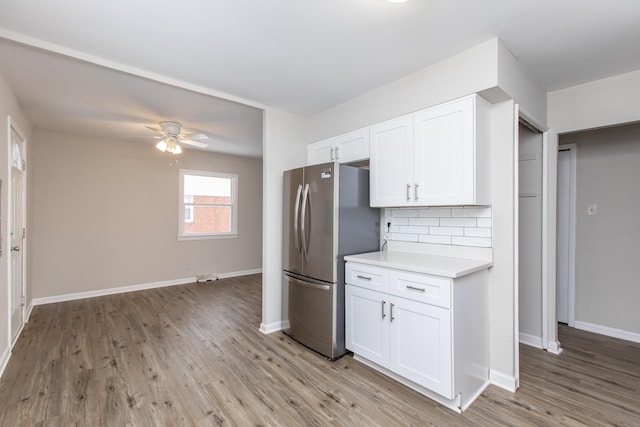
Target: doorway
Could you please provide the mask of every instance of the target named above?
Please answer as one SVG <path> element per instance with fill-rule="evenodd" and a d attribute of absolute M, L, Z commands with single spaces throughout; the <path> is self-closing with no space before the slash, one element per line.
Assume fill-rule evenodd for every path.
<path fill-rule="evenodd" d="M 577 149 L 575 143 L 560 145 L 558 150 L 557 197 L 557 254 L 556 287 L 556 321 L 575 327 L 575 238 L 576 204 L 576 169 Z"/>
<path fill-rule="evenodd" d="M 26 140 L 23 134 L 12 121 L 9 116 L 9 159 L 10 181 L 7 186 L 9 235 L 7 239 L 10 258 L 8 272 L 9 296 L 10 328 L 12 347 L 17 339 L 26 321 L 26 279 L 25 275 L 26 257 L 25 253 L 26 221 Z"/>
<path fill-rule="evenodd" d="M 519 286 L 518 298 L 519 328 L 519 341 L 543 349 L 544 322 L 543 309 L 543 249 L 542 245 L 543 227 L 543 134 L 533 126 L 521 119 L 519 124 L 518 141 L 519 150 L 518 165 L 518 210 L 519 214 L 518 229 L 519 272 L 518 276 Z"/>

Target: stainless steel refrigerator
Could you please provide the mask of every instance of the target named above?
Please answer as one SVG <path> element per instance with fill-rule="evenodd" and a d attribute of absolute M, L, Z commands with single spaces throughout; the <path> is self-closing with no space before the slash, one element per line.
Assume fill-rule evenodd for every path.
<path fill-rule="evenodd" d="M 345 354 L 344 299 L 344 255 L 375 251 L 379 249 L 379 209 L 369 208 L 369 170 L 333 163 L 325 163 L 284 172 L 283 227 L 283 332 L 308 347 L 333 360 Z"/>

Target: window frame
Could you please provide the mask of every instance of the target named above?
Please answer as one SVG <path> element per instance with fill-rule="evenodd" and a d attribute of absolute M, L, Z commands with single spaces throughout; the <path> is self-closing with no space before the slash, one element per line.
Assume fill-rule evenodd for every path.
<path fill-rule="evenodd" d="M 179 189 L 178 212 L 178 240 L 198 240 L 209 239 L 236 238 L 238 235 L 238 174 L 209 171 L 184 169 L 180 169 L 179 174 Z M 185 222 L 185 210 L 187 206 L 184 202 L 184 181 L 185 175 L 201 176 L 205 177 L 224 178 L 230 179 L 231 183 L 231 199 L 229 205 L 223 204 L 212 206 L 229 206 L 231 210 L 230 221 L 231 219 L 231 230 L 228 232 L 206 233 L 201 233 L 185 232 L 184 226 Z"/>

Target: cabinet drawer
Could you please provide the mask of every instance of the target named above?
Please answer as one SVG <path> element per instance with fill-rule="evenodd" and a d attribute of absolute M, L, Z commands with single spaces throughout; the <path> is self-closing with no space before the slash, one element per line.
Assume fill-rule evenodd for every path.
<path fill-rule="evenodd" d="M 451 308 L 451 279 L 423 274 L 392 270 L 390 273 L 390 294 L 406 298 L 412 300 L 422 302 L 449 309 Z"/>
<path fill-rule="evenodd" d="M 345 281 L 348 284 L 383 292 L 389 292 L 389 270 L 369 265 L 350 262 L 346 262 Z"/>

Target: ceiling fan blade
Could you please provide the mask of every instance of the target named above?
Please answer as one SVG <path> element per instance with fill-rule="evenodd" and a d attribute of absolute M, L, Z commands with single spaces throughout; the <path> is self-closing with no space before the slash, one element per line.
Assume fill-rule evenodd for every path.
<path fill-rule="evenodd" d="M 151 130 L 155 132 L 162 132 L 162 130 L 160 129 L 145 125 L 144 127 Z"/>
<path fill-rule="evenodd" d="M 187 139 L 194 140 L 207 140 L 210 138 L 205 134 L 199 133 L 195 133 L 193 134 L 183 134 L 182 136 Z"/>
<path fill-rule="evenodd" d="M 204 148 L 208 146 L 208 144 L 200 142 L 187 139 L 181 139 L 180 142 L 185 144 L 200 148 Z"/>
<path fill-rule="evenodd" d="M 147 136 L 139 135 L 124 135 L 121 137 L 126 138 L 135 138 L 154 139 L 159 139 L 163 138 L 163 136 L 159 136 L 145 135 Z"/>

